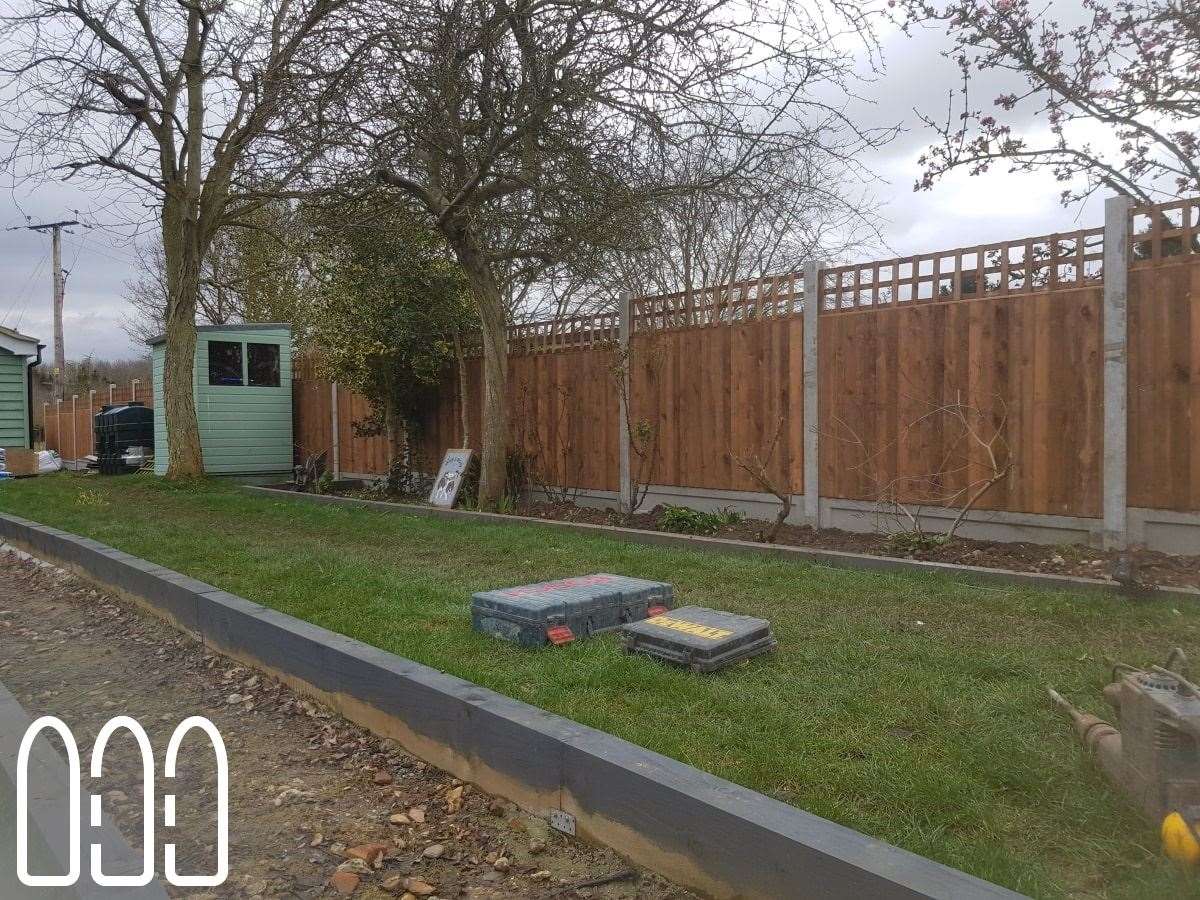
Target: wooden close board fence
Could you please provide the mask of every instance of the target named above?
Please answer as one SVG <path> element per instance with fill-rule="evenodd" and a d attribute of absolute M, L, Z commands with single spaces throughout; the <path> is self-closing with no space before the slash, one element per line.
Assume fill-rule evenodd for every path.
<path fill-rule="evenodd" d="M 1200 253 L 1134 264 L 1130 270 L 1129 335 L 1129 502 L 1131 506 L 1185 511 L 1200 510 Z"/>
<path fill-rule="evenodd" d="M 1004 423 L 1014 471 L 983 497 L 982 508 L 1094 517 L 1100 515 L 1102 351 L 1100 287 L 1090 287 L 1016 298 L 991 298 L 821 317 L 820 417 L 822 440 L 820 485 L 825 496 L 864 500 L 876 500 L 875 485 L 900 478 L 901 495 L 916 495 L 925 477 L 941 473 L 939 488 L 945 496 L 985 477 L 981 446 L 973 446 L 950 416 L 940 410 L 961 400 L 979 413 L 991 435 Z"/>
<path fill-rule="evenodd" d="M 898 496 L 918 499 L 917 481 L 949 494 L 987 474 L 986 455 L 944 411 L 960 403 L 974 410 L 980 427 L 1003 428 L 1013 470 L 980 504 L 988 510 L 1100 517 L 1104 444 L 1104 228 L 1091 229 L 823 269 L 818 280 L 817 350 L 820 493 L 822 497 L 875 501 L 882 483 L 896 484 Z M 651 479 L 656 484 L 710 490 L 758 490 L 735 458 L 765 454 L 779 433 L 768 469 L 793 494 L 804 492 L 804 305 L 807 300 L 801 272 L 634 302 L 630 359 L 632 420 L 654 426 L 658 455 Z M 1128 278 L 1128 505 L 1178 511 L 1200 511 L 1200 199 L 1133 211 Z M 510 331 L 509 392 L 514 443 L 532 457 L 536 482 L 612 491 L 618 488 L 619 409 L 615 377 L 617 327 L 612 312 L 599 316 L 517 326 Z M 417 452 L 432 465 L 447 448 L 463 444 L 458 376 L 450 370 L 416 437 Z M 342 472 L 381 473 L 387 461 L 383 438 L 356 438 L 349 423 L 366 414 L 367 405 L 344 390 L 339 401 Z M 297 445 L 302 453 L 330 446 L 329 383 L 308 377 L 296 383 Z M 482 389 L 479 359 L 467 360 L 466 392 L 471 443 L 478 447 Z"/>
<path fill-rule="evenodd" d="M 761 489 L 735 461 L 756 454 L 767 464 L 773 478 L 794 493 L 803 492 L 803 320 L 795 316 L 746 321 L 726 326 L 672 329 L 635 335 L 631 355 L 631 400 L 634 422 L 645 421 L 657 428 L 659 460 L 650 473 L 654 483 L 711 489 L 756 491 Z"/>
<path fill-rule="evenodd" d="M 119 405 L 135 400 L 149 407 L 153 406 L 152 384 L 140 384 L 114 388 L 111 395 L 108 390 L 99 391 L 92 394 L 58 402 L 45 402 L 34 410 L 36 424 L 40 424 L 42 429 L 42 441 L 47 449 L 57 451 L 64 460 L 81 459 L 94 453 L 94 417 L 108 403 Z"/>

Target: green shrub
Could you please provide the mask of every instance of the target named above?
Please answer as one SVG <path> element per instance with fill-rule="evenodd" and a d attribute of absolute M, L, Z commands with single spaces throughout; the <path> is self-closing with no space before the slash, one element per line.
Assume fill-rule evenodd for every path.
<path fill-rule="evenodd" d="M 716 512 L 703 512 L 683 506 L 665 505 L 657 522 L 657 530 L 696 535 L 713 535 L 722 527 L 733 524 L 741 520 L 740 514 L 728 509 L 720 510 Z"/>
<path fill-rule="evenodd" d="M 949 541 L 945 535 L 934 535 L 913 531 L 906 531 L 892 534 L 888 538 L 889 548 L 894 552 L 906 554 L 930 551 L 945 544 Z"/>
<path fill-rule="evenodd" d="M 329 470 L 325 470 L 318 478 L 314 486 L 314 492 L 318 494 L 329 494 L 333 491 L 334 481 L 332 474 Z"/>
<path fill-rule="evenodd" d="M 717 510 L 713 513 L 721 527 L 731 527 L 740 523 L 744 518 L 743 514 L 730 507 L 724 507 Z"/>

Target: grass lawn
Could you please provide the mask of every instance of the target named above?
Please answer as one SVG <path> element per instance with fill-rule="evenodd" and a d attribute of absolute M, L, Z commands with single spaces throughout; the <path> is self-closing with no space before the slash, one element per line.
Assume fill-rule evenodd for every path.
<path fill-rule="evenodd" d="M 1172 897 L 1200 893 L 1159 856 L 1157 830 L 1145 823 L 1103 782 L 1045 696 L 1048 682 L 1085 708 L 1105 712 L 1100 694 L 1113 658 L 1137 664 L 1161 662 L 1174 644 L 1200 659 L 1200 608 L 1017 588 L 972 586 L 944 577 L 852 572 L 796 563 L 662 549 L 538 528 L 471 524 L 249 496 L 228 485 L 173 486 L 144 476 L 89 478 L 66 475 L 0 483 L 0 509 L 83 534 L 255 600 L 612 733 L 890 842 L 1028 894 L 1050 897 Z M 525 651 L 470 631 L 469 594 L 478 590 L 604 570 L 675 583 L 677 600 L 768 617 L 779 639 L 779 651 L 714 676 L 699 676 L 621 653 L 612 635 L 545 651 Z"/>

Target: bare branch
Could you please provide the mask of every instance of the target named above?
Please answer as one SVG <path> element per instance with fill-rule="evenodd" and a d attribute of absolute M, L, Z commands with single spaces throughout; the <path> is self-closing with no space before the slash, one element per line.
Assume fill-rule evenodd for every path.
<path fill-rule="evenodd" d="M 757 453 L 738 455 L 727 448 L 728 456 L 764 491 L 776 497 L 781 505 L 773 522 L 761 536 L 761 540 L 766 543 L 774 543 L 782 526 L 790 514 L 792 506 L 792 497 L 790 485 L 784 483 L 773 470 L 773 460 L 787 421 L 787 415 L 780 415 L 775 432 L 765 452 L 761 456 Z"/>
<path fill-rule="evenodd" d="M 929 23 L 945 28 L 954 45 L 944 55 L 955 60 L 962 72 L 961 111 L 949 110 L 944 124 L 922 116 L 939 138 L 920 160 L 926 169 L 915 189 L 928 189 L 940 176 L 962 167 L 974 174 L 985 172 L 997 161 L 1007 161 L 1013 171 L 1048 171 L 1063 184 L 1063 203 L 1082 200 L 1102 187 L 1151 203 L 1156 197 L 1200 191 L 1200 74 L 1197 19 L 1193 4 L 1164 0 L 1084 0 L 1082 22 L 1069 30 L 1027 0 L 979 4 L 965 0 L 951 0 L 937 5 L 921 0 L 902 0 L 906 27 Z M 1013 73 L 1025 81 L 1024 91 L 995 96 L 990 113 L 971 104 L 969 87 L 973 79 L 991 70 Z M 1018 108 L 1029 111 L 1049 132 L 1048 140 L 1021 136 L 1002 117 Z M 1097 144 L 1091 137 L 1095 123 L 1107 128 L 1111 140 Z"/>

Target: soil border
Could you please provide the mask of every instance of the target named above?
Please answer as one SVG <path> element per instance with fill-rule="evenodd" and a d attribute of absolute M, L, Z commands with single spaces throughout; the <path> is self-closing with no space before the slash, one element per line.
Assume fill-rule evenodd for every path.
<path fill-rule="evenodd" d="M 30 868 L 37 874 L 65 875 L 69 869 L 69 806 L 70 774 L 67 762 L 45 739 L 53 732 L 47 727 L 32 744 L 27 765 L 31 794 L 28 811 Z M 79 879 L 73 886 L 59 889 L 23 887 L 16 883 L 7 886 L 7 897 L 76 897 L 80 900 L 101 900 L 119 895 L 137 900 L 167 900 L 168 895 L 157 878 L 142 887 L 111 888 L 97 885 L 90 875 L 90 844 L 99 843 L 107 871 L 130 872 L 141 870 L 141 852 L 135 852 L 107 814 L 103 815 L 101 827 L 89 827 L 86 820 L 88 805 L 80 787 Z M 33 720 L 12 693 L 0 682 L 0 797 L 13 804 L 1 803 L 0 808 L 15 810 L 19 774 L 17 765 L 19 744 Z M 12 877 L 16 881 L 15 818 L 12 827 L 13 847 L 2 846 L 0 850 L 13 862 Z M 81 753 L 80 765 L 86 769 L 88 759 Z"/>
<path fill-rule="evenodd" d="M 239 485 L 240 489 L 257 494 L 309 502 L 363 507 L 431 518 L 454 519 L 496 524 L 554 528 L 596 536 L 606 536 L 637 543 L 707 552 L 735 553 L 780 558 L 852 570 L 948 575 L 977 583 L 998 584 L 1080 592 L 1113 594 L 1140 600 L 1149 599 L 1200 601 L 1200 590 L 1175 586 L 1153 586 L 1130 592 L 1114 581 L 1076 576 L 1029 572 L 827 550 L 648 530 L 469 510 L 449 509 L 407 503 L 305 493 L 278 486 Z"/>
<path fill-rule="evenodd" d="M 10 515 L 0 513 L 0 538 L 113 590 L 193 634 L 219 652 L 255 666 L 330 705 L 344 717 L 399 742 L 409 753 L 541 815 L 559 809 L 574 815 L 579 835 L 603 844 L 685 886 L 717 898 L 825 896 L 835 898 L 1017 898 L 1019 894 L 837 824 L 591 728 L 250 601 L 94 541 Z"/>

